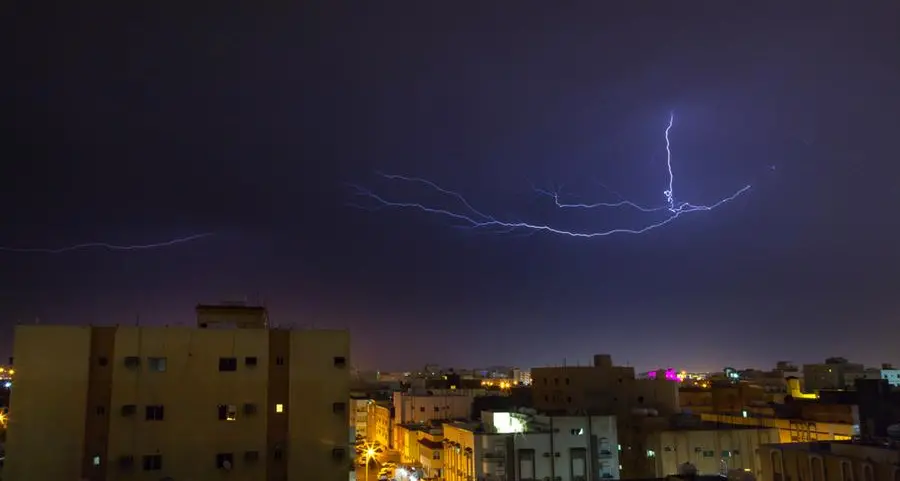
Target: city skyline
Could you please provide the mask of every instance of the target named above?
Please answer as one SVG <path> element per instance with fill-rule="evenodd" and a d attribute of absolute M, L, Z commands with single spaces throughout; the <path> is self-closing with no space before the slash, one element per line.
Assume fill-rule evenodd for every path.
<path fill-rule="evenodd" d="M 900 233 L 891 208 L 900 203 L 892 135 L 900 128 L 900 98 L 893 94 L 900 54 L 891 6 L 720 5 L 617 5 L 594 2 L 544 10 L 376 3 L 348 11 L 330 5 L 224 12 L 199 23 L 185 11 L 160 16 L 134 10 L 128 22 L 112 22 L 81 9 L 39 18 L 23 14 L 12 28 L 20 41 L 3 47 L 14 69 L 0 80 L 2 134 L 13 159 L 0 194 L 4 223 L 0 246 L 27 249 L 58 249 L 89 242 L 117 245 L 146 245 L 207 233 L 214 235 L 163 248 L 134 251 L 91 249 L 63 252 L 0 252 L 0 354 L 10 356 L 14 323 L 192 325 L 194 304 L 246 299 L 268 305 L 276 324 L 351 330 L 354 363 L 389 369 L 435 362 L 450 366 L 509 364 L 531 369 L 603 353 L 643 370 L 661 367 L 707 370 L 729 366 L 768 368 L 780 359 L 809 364 L 835 355 L 868 365 L 899 364 L 888 328 L 898 313 L 892 280 L 900 265 L 895 253 Z M 628 211 L 558 213 L 552 201 L 533 189 L 559 190 L 577 203 L 616 202 L 615 194 L 649 205 L 664 200 L 666 144 L 661 134 L 673 111 L 672 152 L 679 198 L 712 203 L 751 183 L 753 189 L 712 212 L 693 214 L 646 233 L 587 240 L 539 234 L 520 237 L 462 230 L 426 214 L 359 210 L 350 184 L 383 189 L 378 171 L 427 178 L 505 219 L 564 222 L 573 230 L 597 225 L 638 227 L 642 221 Z"/>

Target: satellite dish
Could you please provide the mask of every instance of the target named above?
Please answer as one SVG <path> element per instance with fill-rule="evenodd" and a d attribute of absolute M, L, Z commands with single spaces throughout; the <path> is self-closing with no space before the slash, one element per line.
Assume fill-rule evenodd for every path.
<path fill-rule="evenodd" d="M 682 476 L 696 476 L 697 472 L 697 467 L 692 464 L 687 462 L 679 466 L 678 470 L 678 474 Z"/>

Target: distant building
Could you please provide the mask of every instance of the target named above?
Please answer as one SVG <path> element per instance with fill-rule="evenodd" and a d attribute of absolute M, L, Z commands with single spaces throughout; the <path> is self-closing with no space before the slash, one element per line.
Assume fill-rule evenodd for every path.
<path fill-rule="evenodd" d="M 880 369 L 880 377 L 888 382 L 892 386 L 896 387 L 900 387 L 900 369 L 886 368 Z"/>
<path fill-rule="evenodd" d="M 667 416 L 680 411 L 678 381 L 665 380 L 665 376 L 654 379 L 637 380 L 633 367 L 614 366 L 610 355 L 594 355 L 594 366 L 564 366 L 536 368 L 532 369 L 533 406 L 539 411 L 556 414 L 571 414 L 614 415 L 618 423 L 617 429 L 619 442 L 624 448 L 621 454 L 620 463 L 626 473 L 646 472 L 648 463 L 641 447 L 644 437 L 642 415 Z"/>
<path fill-rule="evenodd" d="M 531 413 L 485 412 L 483 422 L 458 422 L 444 424 L 443 477 L 444 481 L 462 481 L 488 479 L 554 479 L 560 481 L 619 479 L 616 421 L 613 416 L 548 416 Z"/>
<path fill-rule="evenodd" d="M 803 386 L 806 391 L 811 392 L 822 390 L 852 388 L 856 378 L 866 378 L 865 368 L 862 364 L 854 363 L 850 363 L 847 359 L 839 357 L 827 358 L 824 363 L 818 364 L 807 364 L 803 365 Z"/>
<path fill-rule="evenodd" d="M 8 433 L 4 481 L 99 479 L 215 479 L 230 471 L 243 479 L 278 480 L 346 480 L 352 459 L 348 450 L 349 338 L 347 331 L 268 329 L 265 308 L 237 306 L 198 306 L 198 327 L 110 327 L 26 325 L 16 327 L 14 350 L 18 373 L 9 408 L 15 417 Z"/>
<path fill-rule="evenodd" d="M 395 421 L 397 424 L 416 423 L 422 423 L 434 420 L 464 419 L 469 417 L 474 396 L 463 394 L 452 394 L 451 392 L 435 393 L 426 391 L 417 393 L 401 392 L 394 392 L 393 397 L 393 405 Z"/>

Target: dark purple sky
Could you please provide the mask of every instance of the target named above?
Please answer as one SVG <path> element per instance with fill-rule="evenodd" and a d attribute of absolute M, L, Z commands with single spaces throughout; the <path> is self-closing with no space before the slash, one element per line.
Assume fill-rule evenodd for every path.
<path fill-rule="evenodd" d="M 320 2 L 199 11 L 193 4 L 169 11 L 139 11 L 136 5 L 77 10 L 18 2 L 41 13 L 5 9 L 14 41 L 4 42 L 0 97 L 3 143 L 0 246 L 57 247 L 89 241 L 141 244 L 210 230 L 215 236 L 179 247 L 129 253 L 88 250 L 57 255 L 0 253 L 0 353 L 10 352 L 12 327 L 17 320 L 50 323 L 165 323 L 192 322 L 195 303 L 262 297 L 278 323 L 352 329 L 357 364 L 390 369 L 437 362 L 447 365 L 517 364 L 526 367 L 582 359 L 603 351 L 640 368 L 667 366 L 702 369 L 769 365 L 782 358 L 806 363 L 836 354 L 868 363 L 895 361 L 900 188 L 896 141 L 900 126 L 900 6 L 895 2 L 848 2 L 833 10 L 818 2 L 522 2 Z M 583 203 L 610 199 L 597 182 L 647 204 L 658 203 L 665 185 L 663 127 L 671 110 L 677 114 L 672 137 L 678 194 L 685 200 L 709 203 L 751 182 L 753 191 L 712 212 L 693 214 L 645 235 L 579 239 L 541 234 L 523 238 L 458 231 L 439 218 L 394 209 L 370 213 L 348 208 L 347 181 L 391 189 L 372 173 L 377 170 L 428 177 L 463 193 L 482 208 L 512 218 L 559 221 L 573 228 L 643 223 L 641 215 L 603 212 L 578 215 L 547 212 L 529 185 L 563 185 Z"/>

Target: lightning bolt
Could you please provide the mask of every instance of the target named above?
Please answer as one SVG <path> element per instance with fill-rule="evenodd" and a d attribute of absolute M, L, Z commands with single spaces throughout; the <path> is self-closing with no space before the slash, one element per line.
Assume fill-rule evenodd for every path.
<path fill-rule="evenodd" d="M 620 200 L 616 202 L 578 203 L 564 203 L 557 192 L 534 188 L 536 193 L 553 199 L 558 208 L 567 209 L 628 208 L 644 213 L 665 213 L 664 217 L 645 222 L 642 227 L 632 228 L 621 227 L 602 230 L 575 230 L 562 228 L 548 223 L 533 223 L 521 221 L 504 220 L 478 209 L 461 194 L 443 187 L 432 181 L 423 178 L 377 172 L 380 177 L 390 181 L 397 181 L 420 185 L 456 203 L 457 207 L 453 209 L 412 201 L 398 201 L 390 199 L 359 185 L 349 184 L 355 195 L 367 200 L 369 205 L 349 204 L 352 206 L 369 210 L 378 210 L 384 208 L 394 208 L 414 210 L 448 218 L 459 223 L 456 227 L 487 230 L 499 233 L 523 232 L 529 234 L 541 232 L 583 238 L 603 237 L 618 234 L 641 234 L 666 225 L 674 221 L 684 214 L 710 211 L 738 197 L 748 191 L 752 186 L 747 185 L 728 196 L 708 205 L 680 201 L 676 198 L 670 132 L 674 125 L 674 113 L 670 113 L 664 134 L 666 152 L 667 188 L 663 191 L 664 205 L 646 206 L 617 196 Z"/>
<path fill-rule="evenodd" d="M 79 250 L 94 249 L 101 249 L 113 251 L 134 251 L 154 249 L 174 246 L 180 244 L 191 242 L 214 235 L 214 233 L 204 233 L 178 238 L 156 243 L 139 245 L 119 245 L 102 242 L 93 242 L 77 244 L 59 248 L 23 248 L 0 246 L 0 252 L 60 254 Z"/>

